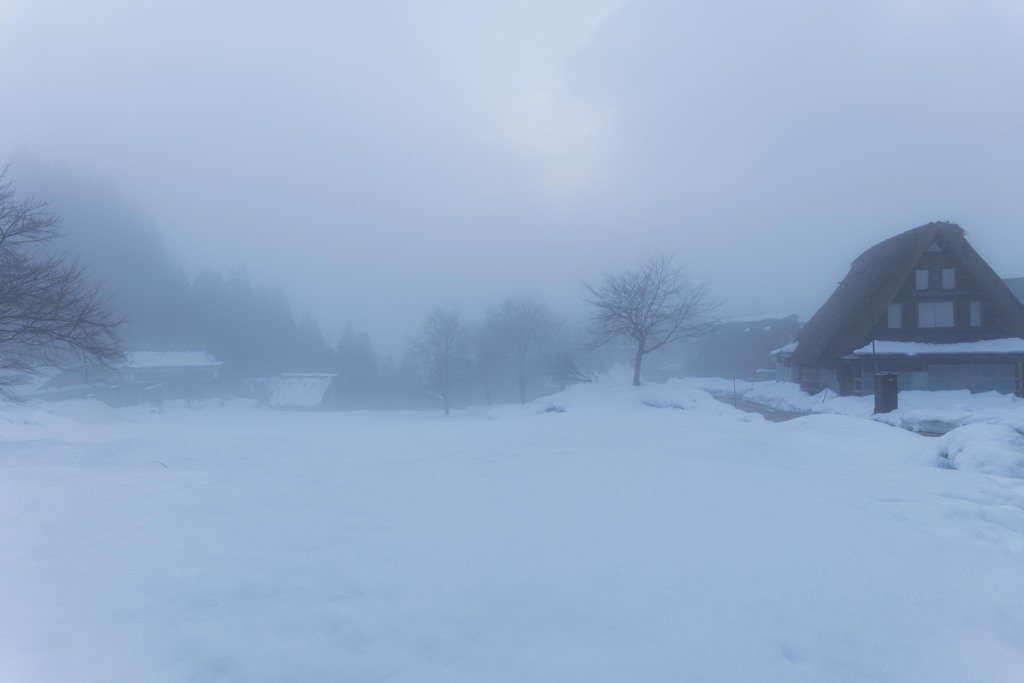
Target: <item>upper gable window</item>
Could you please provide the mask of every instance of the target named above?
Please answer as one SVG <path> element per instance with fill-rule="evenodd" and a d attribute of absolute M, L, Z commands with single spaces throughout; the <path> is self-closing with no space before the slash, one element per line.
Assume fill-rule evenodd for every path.
<path fill-rule="evenodd" d="M 954 289 L 956 285 L 955 268 L 943 268 L 941 272 L 941 285 L 943 289 Z"/>
<path fill-rule="evenodd" d="M 927 251 L 933 253 L 941 252 L 942 250 L 940 246 L 935 242 L 933 241 L 928 248 Z"/>
<path fill-rule="evenodd" d="M 925 290 L 929 288 L 929 271 L 926 269 L 917 269 L 915 272 L 915 288 L 918 290 Z"/>

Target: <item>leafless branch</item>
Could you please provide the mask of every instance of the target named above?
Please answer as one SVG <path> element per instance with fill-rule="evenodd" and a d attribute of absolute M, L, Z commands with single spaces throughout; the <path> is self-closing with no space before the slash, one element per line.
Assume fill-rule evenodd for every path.
<path fill-rule="evenodd" d="M 82 364 L 108 364 L 121 356 L 116 331 L 121 321 L 111 315 L 108 303 L 96 284 L 90 282 L 83 265 L 66 253 L 47 253 L 43 247 L 57 236 L 57 219 L 44 204 L 30 197 L 19 201 L 7 166 L 0 169 L 0 397 L 13 398 L 11 387 L 19 381 L 19 374 L 35 372 L 41 365 L 61 366 L 73 359 Z"/>
<path fill-rule="evenodd" d="M 618 339 L 629 340 L 635 347 L 633 384 L 639 385 L 641 364 L 644 356 L 673 342 L 710 333 L 718 323 L 712 316 L 720 303 L 710 298 L 708 282 L 690 282 L 682 267 L 673 263 L 673 255 L 653 255 L 634 268 L 620 273 L 606 273 L 599 284 L 584 282 L 585 299 L 592 307 L 592 330 L 595 345 L 604 345 Z"/>
<path fill-rule="evenodd" d="M 433 388 L 438 391 L 442 399 L 445 414 L 449 415 L 452 378 L 457 364 L 465 357 L 467 341 L 466 329 L 456 309 L 451 307 L 438 307 L 431 312 L 424 321 L 419 334 L 413 341 L 413 350 Z"/>
<path fill-rule="evenodd" d="M 527 380 L 544 368 L 544 363 L 540 362 L 541 351 L 551 342 L 557 330 L 558 321 L 543 298 L 539 296 L 531 297 L 513 296 L 507 298 L 489 313 L 488 319 L 499 340 L 503 342 L 513 359 L 516 370 L 519 402 L 525 404 Z"/>

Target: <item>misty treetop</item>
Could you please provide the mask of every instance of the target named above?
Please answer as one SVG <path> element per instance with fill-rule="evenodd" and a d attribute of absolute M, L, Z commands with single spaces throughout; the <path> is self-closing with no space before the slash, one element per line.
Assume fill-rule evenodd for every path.
<path fill-rule="evenodd" d="M 464 364 L 468 356 L 468 330 L 457 309 L 449 306 L 440 306 L 431 311 L 425 318 L 418 334 L 413 340 L 413 350 L 423 372 L 424 378 L 430 388 L 438 393 L 445 416 L 450 412 L 452 387 L 459 370 Z"/>
<path fill-rule="evenodd" d="M 357 332 L 353 326 L 349 323 L 336 346 L 334 354 L 334 370 L 337 374 L 335 399 L 340 407 L 378 407 L 384 399 L 381 394 L 382 370 L 380 362 L 369 337 L 365 332 Z"/>
<path fill-rule="evenodd" d="M 513 296 L 507 298 L 489 311 L 485 326 L 491 328 L 495 343 L 504 346 L 515 367 L 519 403 L 526 404 L 526 387 L 529 377 L 544 374 L 549 364 L 550 346 L 556 337 L 559 322 L 544 299 L 539 296 L 529 297 Z"/>
<path fill-rule="evenodd" d="M 434 308 L 424 319 L 419 332 L 412 340 L 412 353 L 407 355 L 407 362 L 414 364 L 420 381 L 419 395 L 436 397 L 432 406 L 429 400 L 419 403 L 418 407 L 440 407 L 447 412 L 451 406 L 514 400 L 524 404 L 530 399 L 576 383 L 593 381 L 608 364 L 608 359 L 595 351 L 581 326 L 555 314 L 543 296 L 510 295 L 488 308 L 485 315 L 476 321 L 466 320 L 453 305 Z"/>

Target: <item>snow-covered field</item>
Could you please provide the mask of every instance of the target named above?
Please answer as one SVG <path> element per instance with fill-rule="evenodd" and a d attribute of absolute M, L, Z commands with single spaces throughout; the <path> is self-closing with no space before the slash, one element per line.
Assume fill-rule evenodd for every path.
<path fill-rule="evenodd" d="M 1005 420 L 982 433 L 952 432 L 945 442 L 857 416 L 822 413 L 777 425 L 736 410 L 681 382 L 653 386 L 585 385 L 532 404 L 440 414 L 275 412 L 240 403 L 111 409 L 89 401 L 0 407 L 0 680 L 20 683 L 222 681 L 583 682 L 732 681 L 1013 682 L 1024 680 L 1024 480 L 979 472 L 992 462 L 1015 462 L 1024 446 Z"/>

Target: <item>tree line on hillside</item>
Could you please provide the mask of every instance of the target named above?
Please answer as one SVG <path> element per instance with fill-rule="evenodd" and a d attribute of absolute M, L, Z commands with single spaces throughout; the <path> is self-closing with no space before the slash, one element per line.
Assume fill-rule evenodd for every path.
<path fill-rule="evenodd" d="M 117 333 L 124 349 L 154 351 L 205 350 L 224 363 L 224 372 L 230 380 L 285 372 L 332 372 L 336 362 L 334 349 L 325 341 L 315 320 L 307 315 L 297 320 L 282 289 L 251 282 L 244 268 L 233 269 L 226 275 L 206 267 L 191 278 L 172 263 L 165 250 L 157 227 L 136 207 L 124 201 L 113 187 L 60 167 L 24 159 L 17 163 L 19 197 L 9 196 L 7 204 L 35 203 L 41 221 L 60 216 L 60 232 L 51 245 L 53 253 L 71 252 L 96 278 L 109 309 L 122 321 Z M 45 198 L 44 205 L 33 197 Z"/>
<path fill-rule="evenodd" d="M 308 315 L 297 321 L 282 289 L 253 284 L 242 267 L 226 275 L 206 268 L 190 279 L 171 265 L 155 227 L 135 208 L 123 202 L 113 190 L 62 169 L 28 163 L 29 186 L 48 203 L 17 195 L 8 168 L 0 174 L 0 335 L 0 350 L 8 370 L 30 371 L 34 364 L 72 359 L 109 363 L 121 348 L 155 351 L 206 350 L 223 363 L 223 375 L 231 381 L 289 372 L 334 373 L 337 377 L 331 399 L 338 408 L 441 408 L 447 413 L 452 405 L 514 400 L 524 404 L 530 397 L 594 379 L 626 347 L 634 368 L 634 384 L 640 384 L 642 359 L 681 340 L 704 335 L 714 327 L 713 310 L 706 283 L 692 283 L 670 256 L 656 255 L 621 273 L 607 273 L 596 283 L 583 282 L 582 293 L 592 312 L 586 324 L 556 316 L 542 296 L 512 295 L 494 304 L 478 321 L 465 320 L 454 306 L 440 306 L 427 314 L 402 358 L 378 357 L 367 334 L 349 326 L 335 345 L 327 344 L 315 320 Z M 89 284 L 83 267 L 65 251 L 42 248 L 60 240 L 103 278 L 103 286 Z M 36 288 L 48 296 L 19 294 L 18 277 L 37 271 Z M 20 311 L 22 317 L 4 328 L 4 311 Z M 61 236 L 57 229 L 56 214 L 69 218 Z M 40 333 L 37 312 L 52 312 Z M 51 310 L 56 305 L 71 302 L 78 308 Z"/>

